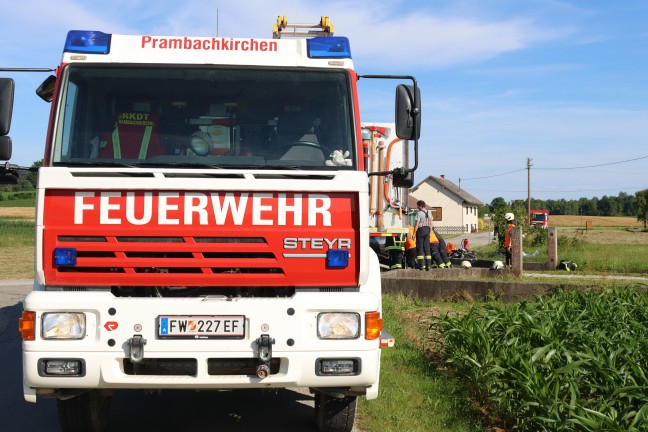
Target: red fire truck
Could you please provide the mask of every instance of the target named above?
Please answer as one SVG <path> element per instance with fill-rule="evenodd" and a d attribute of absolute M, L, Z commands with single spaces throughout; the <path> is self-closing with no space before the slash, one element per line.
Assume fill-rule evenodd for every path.
<path fill-rule="evenodd" d="M 223 389 L 308 387 L 315 394 L 315 417 L 320 431 L 352 430 L 357 396 L 378 397 L 381 347 L 394 342 L 382 327 L 380 266 L 370 246 L 370 179 L 375 177 L 399 187 L 409 187 L 416 166 L 420 118 L 420 94 L 412 76 L 360 75 L 354 71 L 348 38 L 334 36 L 327 16 L 315 25 L 296 24 L 291 32 L 284 16 L 278 19 L 272 39 L 108 34 L 96 31 L 69 31 L 61 63 L 36 92 L 52 105 L 43 163 L 37 176 L 35 274 L 33 290 L 25 299 L 19 329 L 23 339 L 24 398 L 33 403 L 40 397 L 56 397 L 63 430 L 99 430 L 106 424 L 112 392 L 122 389 Z M 399 166 L 366 166 L 359 112 L 358 80 L 385 79 L 396 83 L 394 134 L 401 140 L 413 140 L 414 164 L 399 154 Z M 0 79 L 0 159 L 11 159 L 10 126 L 14 81 Z M 15 182 L 21 167 L 7 163 L 0 167 L 0 181 Z"/>
<path fill-rule="evenodd" d="M 549 210 L 530 210 L 530 222 L 531 226 L 544 229 L 548 228 L 548 222 Z"/>

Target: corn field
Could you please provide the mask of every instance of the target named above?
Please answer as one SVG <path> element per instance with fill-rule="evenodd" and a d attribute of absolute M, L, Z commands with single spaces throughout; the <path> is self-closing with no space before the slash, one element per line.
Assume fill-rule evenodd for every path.
<path fill-rule="evenodd" d="M 475 306 L 464 316 L 443 314 L 434 318 L 430 329 L 452 370 L 465 380 L 477 399 L 505 429 L 521 431 L 648 431 L 648 294 L 639 287 L 617 287 L 605 290 L 569 291 L 557 290 L 553 295 L 531 301 L 514 304 L 489 303 Z"/>

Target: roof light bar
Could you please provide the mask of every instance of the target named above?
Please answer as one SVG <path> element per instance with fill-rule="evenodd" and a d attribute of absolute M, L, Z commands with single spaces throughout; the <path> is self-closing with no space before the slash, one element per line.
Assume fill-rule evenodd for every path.
<path fill-rule="evenodd" d="M 68 32 L 65 44 L 64 51 L 67 52 L 97 54 L 107 54 L 110 52 L 111 34 L 107 34 L 99 31 L 92 31 L 72 30 Z"/>
<path fill-rule="evenodd" d="M 344 37 L 315 37 L 307 40 L 307 52 L 309 58 L 351 58 L 350 46 L 348 38 Z"/>

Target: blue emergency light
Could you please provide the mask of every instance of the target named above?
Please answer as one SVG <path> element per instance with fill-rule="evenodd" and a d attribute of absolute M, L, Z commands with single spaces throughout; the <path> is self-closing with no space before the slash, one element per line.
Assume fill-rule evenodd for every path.
<path fill-rule="evenodd" d="M 97 54 L 107 54 L 110 52 L 111 34 L 107 34 L 99 31 L 92 31 L 72 30 L 68 32 L 65 44 L 64 51 L 67 52 Z"/>
<path fill-rule="evenodd" d="M 326 255 L 326 264 L 327 268 L 341 269 L 348 267 L 349 258 L 349 254 L 348 250 L 328 249 Z"/>
<path fill-rule="evenodd" d="M 76 266 L 77 262 L 77 252 L 76 248 L 54 248 L 54 266 Z"/>
<path fill-rule="evenodd" d="M 348 38 L 344 37 L 315 37 L 307 40 L 307 52 L 309 58 L 351 58 L 350 46 Z"/>

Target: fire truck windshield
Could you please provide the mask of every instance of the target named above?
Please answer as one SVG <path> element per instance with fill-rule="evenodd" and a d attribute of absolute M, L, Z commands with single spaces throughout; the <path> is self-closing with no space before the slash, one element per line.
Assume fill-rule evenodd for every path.
<path fill-rule="evenodd" d="M 65 68 L 60 91 L 50 159 L 56 166 L 166 166 L 203 168 L 207 166 L 302 169 L 353 169 L 357 167 L 352 121 L 352 101 L 350 79 L 346 71 L 329 69 L 221 68 L 197 66 L 173 67 L 93 65 L 70 64 Z"/>

